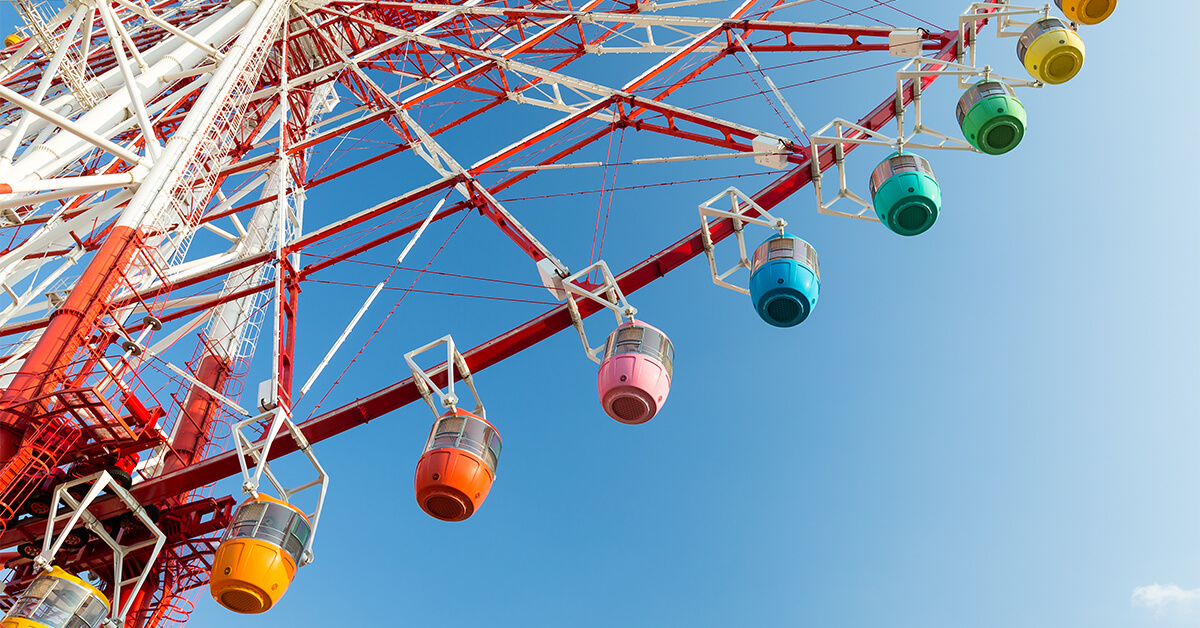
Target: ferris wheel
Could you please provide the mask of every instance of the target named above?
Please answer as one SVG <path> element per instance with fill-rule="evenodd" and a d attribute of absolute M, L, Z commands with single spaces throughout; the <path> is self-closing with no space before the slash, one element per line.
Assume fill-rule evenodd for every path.
<path fill-rule="evenodd" d="M 417 400 L 429 405 L 434 422 L 416 462 L 415 499 L 435 519 L 460 522 L 484 507 L 502 452 L 503 417 L 488 417 L 476 374 L 568 328 L 579 335 L 585 359 L 596 361 L 599 411 L 626 425 L 646 423 L 668 403 L 675 359 L 669 330 L 632 304 L 632 294 L 694 258 L 705 257 L 715 286 L 740 292 L 765 324 L 787 329 L 819 314 L 819 245 L 783 219 L 785 201 L 909 237 L 934 229 L 944 202 L 933 164 L 963 151 L 1002 156 L 1022 142 L 1029 116 L 1017 92 L 1065 83 L 1084 68 L 1085 47 L 1079 30 L 1111 17 L 1117 0 L 1060 0 L 1037 8 L 990 0 L 926 20 L 889 3 L 858 12 L 825 1 L 511 2 L 105 0 L 72 0 L 61 6 L 12 0 L 23 22 L 0 53 L 0 284 L 0 533 L 9 580 L 0 601 L 10 628 L 183 623 L 204 590 L 232 613 L 262 613 L 279 603 L 301 567 L 313 562 L 329 479 L 317 443 Z M 795 90 L 858 73 L 877 79 L 878 105 L 812 121 Z M 365 343 L 385 334 L 405 365 L 377 386 L 357 388 L 336 372 L 389 299 L 395 303 Z M 474 274 L 434 262 L 464 225 L 482 225 Z M 923 94 L 937 80 L 959 90 L 955 129 L 937 128 Z M 611 203 L 617 189 L 689 210 L 632 219 Z M 409 295 L 457 312 L 455 316 L 391 318 Z M 295 483 L 269 463 L 290 453 L 307 462 Z M 626 238 L 637 259 L 605 258 L 605 238 Z M 240 476 L 245 498 L 211 494 L 214 481 Z M 1007 77 L 990 64 L 1014 55 L 1026 73 Z M 331 391 L 351 389 L 354 400 L 331 410 L 321 405 Z M 849 158 L 861 146 L 885 151 L 877 165 Z M 600 189 L 579 189 L 579 171 L 598 174 Z M 809 72 L 803 82 L 775 82 L 797 65 Z M 454 339 L 494 336 L 467 350 Z"/>

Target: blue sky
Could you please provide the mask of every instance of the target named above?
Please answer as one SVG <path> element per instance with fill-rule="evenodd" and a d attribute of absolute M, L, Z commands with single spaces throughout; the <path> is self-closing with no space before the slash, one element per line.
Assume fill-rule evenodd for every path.
<path fill-rule="evenodd" d="M 569 330 L 477 376 L 477 386 L 505 443 L 495 486 L 480 512 L 462 524 L 439 523 L 420 511 L 412 495 L 412 472 L 433 416 L 416 404 L 317 446 L 333 479 L 312 565 L 303 568 L 280 606 L 264 616 L 241 618 L 201 595 L 192 626 L 364 624 L 543 626 L 1120 627 L 1200 625 L 1197 381 L 1199 376 L 1197 220 L 1189 187 L 1197 174 L 1194 50 L 1183 27 L 1200 17 L 1196 4 L 1174 0 L 1146 9 L 1126 1 L 1104 25 L 1081 29 L 1089 53 L 1084 71 L 1069 84 L 1020 93 L 1031 120 L 1021 148 L 1003 157 L 927 152 L 944 190 L 944 213 L 930 232 L 912 239 L 893 235 L 880 225 L 819 216 L 810 189 L 798 193 L 777 212 L 822 255 L 821 302 L 804 325 L 782 331 L 759 321 L 746 297 L 714 287 L 700 258 L 630 297 L 644 318 L 672 336 L 677 354 L 671 397 L 654 421 L 632 428 L 606 418 L 595 398 L 595 369 Z M 399 355 L 447 333 L 471 347 L 547 308 L 416 296 L 404 302 L 330 396 L 326 409 L 408 376 Z M 696 205 L 727 185 L 717 182 L 615 195 L 604 257 L 622 269 L 696 228 Z M 532 265 L 478 215 L 467 218 L 432 268 L 536 283 Z M 597 200 L 589 196 L 512 203 L 513 211 L 574 268 L 586 265 Z M 810 130 L 838 115 L 857 119 L 893 89 L 889 70 L 785 92 Z M 407 155 L 358 179 L 313 190 L 307 211 L 351 213 L 433 176 Z M 308 287 L 299 372 L 307 375 L 368 290 Z M 618 173 L 618 186 L 666 176 L 692 178 L 751 168 L 711 163 Z M 952 131 L 957 89 L 945 80 L 931 89 L 926 105 L 934 127 Z M 520 195 L 597 187 L 602 173 L 592 170 L 547 177 Z M 716 113 L 778 133 L 787 132 L 765 105 L 742 103 Z M 939 24 L 952 24 L 960 2 L 902 0 L 899 7 Z M 378 302 L 331 368 L 339 373 L 395 300 Z M 987 37 L 987 62 L 1011 76 L 1021 76 L 1010 41 Z M 515 139 L 498 129 L 446 140 L 466 153 Z M 437 225 L 414 249 L 412 266 L 425 264 L 455 225 Z M 851 179 L 860 194 L 881 152 L 864 150 L 850 157 Z M 583 70 L 600 79 L 610 66 L 624 78 L 630 62 L 605 55 Z M 818 1 L 778 17 L 803 22 L 829 10 Z M 385 268 L 346 270 L 366 285 L 382 280 Z M 720 89 L 712 84 L 680 97 L 716 100 Z M 628 155 L 657 145 L 628 133 Z M 498 294 L 545 301 L 547 292 L 529 289 Z M 751 177 L 735 184 L 751 193 L 771 178 Z M 611 318 L 588 325 L 597 343 Z M 538 126 L 542 118 L 513 118 L 502 124 Z M 656 154 L 687 154 L 697 149 L 661 146 Z M 786 85 L 790 69 L 771 76 Z"/>
<path fill-rule="evenodd" d="M 1188 626 L 1200 621 L 1185 592 L 1200 588 L 1197 494 L 1197 220 L 1184 190 L 1196 171 L 1189 101 L 1200 93 L 1170 62 L 1193 56 L 1181 27 L 1200 15 L 1190 3 L 1150 13 L 1126 2 L 1107 24 L 1082 30 L 1090 54 L 1083 73 L 1069 84 L 1021 94 L 1030 114 L 1030 133 L 1017 152 L 1004 156 L 928 153 L 944 189 L 945 213 L 930 233 L 906 240 L 878 226 L 816 215 L 811 192 L 798 193 L 778 212 L 822 254 L 822 299 L 811 319 L 784 331 L 761 324 L 743 296 L 713 287 L 700 259 L 630 297 L 646 319 L 670 334 L 678 350 L 674 386 L 664 412 L 640 428 L 620 425 L 602 415 L 594 396 L 594 368 L 568 331 L 477 376 L 478 386 L 506 444 L 496 485 L 481 511 L 468 522 L 444 525 L 419 512 L 411 493 L 412 470 L 432 416 L 415 405 L 321 445 L 319 452 L 334 478 L 314 564 L 303 569 L 281 606 L 263 617 L 239 618 L 203 599 L 193 625 L 280 625 L 341 623 L 537 626 L 786 625 L 837 626 Z M 541 310 L 534 305 L 488 326 L 455 301 L 402 307 L 341 385 L 351 397 L 405 376 L 398 354 L 449 331 L 469 346 Z M 617 193 L 606 257 L 622 268 L 682 235 L 695 220 L 694 205 L 721 189 L 714 183 L 659 197 Z M 856 117 L 879 101 L 892 84 L 884 73 L 832 85 L 817 102 L 797 90 L 792 102 L 811 129 L 838 115 Z M 452 240 L 438 263 L 467 268 L 524 262 L 475 215 L 456 237 L 494 243 L 483 252 Z M 519 215 L 557 245 L 580 225 L 552 224 L 539 204 Z M 954 86 L 943 82 L 928 97 L 940 128 L 953 129 Z M 1019 77 L 1010 41 L 988 40 L 988 63 Z M 1173 584 L 1182 593 L 1159 605 L 1134 602 L 1135 588 Z M 567 197 L 553 207 L 589 227 L 596 202 Z M 948 24 L 958 4 L 905 2 L 905 8 Z M 879 155 L 863 151 L 851 158 L 852 180 L 864 182 Z M 563 177 L 563 186 L 595 187 L 598 172 Z M 413 250 L 428 260 L 440 236 Z M 324 333 L 336 334 L 348 316 L 341 314 Z M 762 119 L 762 126 L 782 133 L 778 119 Z M 582 251 L 567 250 L 576 268 Z"/>

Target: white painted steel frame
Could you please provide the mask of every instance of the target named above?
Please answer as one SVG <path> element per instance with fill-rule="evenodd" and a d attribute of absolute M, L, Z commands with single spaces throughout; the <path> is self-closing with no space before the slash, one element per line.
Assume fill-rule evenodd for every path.
<path fill-rule="evenodd" d="M 145 9 L 124 0 L 116 3 L 174 36 L 141 53 L 129 45 L 129 34 L 109 7 L 97 10 L 108 31 L 118 66 L 103 76 L 89 79 L 90 88 L 107 95 L 96 108 L 72 119 L 56 113 L 76 99 L 64 94 L 42 104 L 40 97 L 19 102 L 31 121 L 8 141 L 16 147 L 33 135 L 60 126 L 67 131 L 54 136 L 63 153 L 57 160 L 23 153 L 0 179 L 13 182 L 14 194 L 34 195 L 0 199 L 0 206 L 17 207 L 89 192 L 121 190 L 103 201 L 93 202 L 78 218 L 48 222 L 23 252 L 60 245 L 75 224 L 116 219 L 124 226 L 145 226 L 171 215 L 172 191 L 195 182 L 182 180 L 189 164 L 204 163 L 209 173 L 230 167 L 220 152 L 205 153 L 204 135 L 223 106 L 229 106 L 231 85 L 258 67 L 261 51 L 273 43 L 287 3 L 276 0 L 261 3 L 239 2 L 187 29 L 175 29 Z M 638 101 L 626 91 L 687 54 L 718 49 L 695 42 L 734 20 L 594 12 L 598 0 L 577 11 L 564 11 L 548 21 L 547 27 L 570 22 L 630 24 L 619 36 L 634 43 L 630 47 L 594 46 L 585 53 L 622 52 L 670 53 L 667 58 L 620 88 L 611 88 L 513 59 L 522 44 L 541 36 L 535 31 L 507 49 L 493 47 L 505 41 L 499 32 L 478 48 L 462 46 L 428 36 L 435 28 L 453 21 L 456 16 L 500 11 L 471 1 L 463 5 L 410 5 L 442 14 L 409 32 L 373 22 L 372 26 L 403 41 L 473 57 L 478 63 L 463 73 L 496 70 L 542 81 L 533 92 L 510 91 L 512 102 L 562 111 L 568 115 L 544 128 L 579 119 L 579 113 L 615 94 Z M 164 256 L 163 277 L 177 278 L 204 272 L 273 248 L 280 262 L 285 244 L 302 234 L 302 204 L 293 212 L 290 206 L 304 191 L 287 180 L 286 140 L 281 132 L 274 161 L 252 173 L 252 183 L 225 198 L 218 190 L 216 211 L 224 211 L 261 186 L 263 197 L 274 196 L 274 202 L 261 206 L 245 226 L 231 214 L 232 233 L 211 225 L 204 227 L 236 244 L 227 252 L 183 263 L 180 244 Z M 313 538 L 329 480 L 283 406 L 269 413 L 247 418 L 234 428 L 246 491 L 257 493 L 264 475 L 285 500 L 301 491 L 320 485 Z M 467 172 L 407 113 L 412 105 L 457 76 L 447 64 L 430 83 L 411 82 L 390 94 L 381 89 L 360 66 L 378 52 L 396 44 L 392 40 L 352 57 L 334 45 L 343 61 L 302 76 L 289 77 L 284 69 L 279 85 L 241 97 L 238 107 L 278 97 L 284 108 L 275 123 L 281 129 L 296 112 L 287 112 L 287 92 L 319 77 L 351 71 L 373 88 L 413 136 L 405 141 L 443 177 L 457 177 Z M 569 276 L 567 267 L 542 247 L 548 260 L 555 262 L 553 272 L 590 358 L 598 362 L 601 350 L 589 347 L 575 300 L 589 299 L 613 311 L 619 324 L 637 313 L 624 297 L 603 260 Z M 484 413 L 465 363 L 449 336 L 405 356 L 415 376 L 427 386 L 423 394 L 435 414 L 434 389 L 443 405 L 458 403 L 453 390 L 454 368 L 460 371 Z M 317 471 L 317 479 L 292 489 L 285 488 L 267 466 L 267 444 L 286 427 Z M 158 155 L 154 147 L 153 124 L 161 112 L 171 110 L 187 92 L 147 106 L 168 83 L 191 76 L 199 76 L 201 97 Z M 130 164 L 140 165 L 126 174 L 61 177 L 67 162 L 90 150 L 93 145 Z M 410 358 L 443 342 L 448 345 L 449 393 L 444 396 Z M 179 330 L 193 329 L 206 320 L 235 329 L 243 325 L 253 301 L 243 299 L 225 306 L 229 313 L 199 315 Z M 472 179 L 459 190 L 480 195 L 533 242 L 538 242 L 482 185 Z M 734 36 L 802 132 L 805 126 L 766 74 L 743 37 Z M 111 141 L 114 136 L 136 128 L 146 138 L 149 154 L 143 155 Z M 16 308 L 0 314 L 0 324 L 28 313 L 32 292 L 15 296 L 9 284 L 3 283 Z M 705 119 L 761 136 L 778 137 L 770 133 L 656 102 L 655 106 Z M 734 154 L 644 158 L 634 162 L 645 163 L 778 154 L 755 152 Z M 16 255 L 0 256 L 0 277 L 29 270 Z M 71 15 L 86 21 L 84 49 L 89 49 L 94 12 L 60 14 L 59 25 Z M 349 117 L 370 115 L 366 104 L 313 126 L 332 125 Z M 0 67 L 9 73 L 36 47 L 29 43 Z M 203 385 L 199 387 L 244 417 L 249 415 L 232 400 Z M 178 331 L 143 351 L 148 359 L 179 338 Z M 225 289 L 251 276 L 264 278 L 262 267 L 231 275 Z M 252 442 L 244 430 L 269 422 L 267 439 Z M 334 345 L 301 391 L 307 391 L 349 330 Z M 60 259 L 59 275 L 84 253 L 80 247 Z M 603 121 L 615 120 L 615 111 L 603 109 L 585 115 Z M 744 218 L 744 222 L 782 229 L 783 221 Z M 205 42 L 225 42 L 237 35 L 236 43 L 222 54 Z M 103 116 L 133 108 L 136 116 L 118 121 Z M 645 6 L 649 9 L 697 4 L 687 1 Z M 136 73 L 121 49 L 124 42 L 138 67 Z M 585 281 L 595 271 L 604 279 L 598 286 Z M 740 191 L 726 191 L 734 200 L 734 213 L 738 212 Z M 747 256 L 739 230 L 740 266 Z M 477 163 L 485 163 L 515 146 L 518 142 Z M 631 39 L 634 28 L 645 35 L 644 41 Z M 158 280 L 149 276 L 142 288 L 158 285 Z M 709 241 L 710 267 L 718 281 Z M 236 354 L 236 347 L 225 346 L 225 355 Z M 273 140 L 259 138 L 255 142 L 262 147 Z M 281 277 L 275 273 L 277 299 Z M 306 2 L 296 5 L 309 8 L 319 3 Z M 440 211 L 440 202 L 424 224 Z M 305 553 L 311 561 L 311 537 Z M 803 0 L 774 9 L 805 4 Z M 273 347 L 279 346 L 278 326 Z M 878 28 L 882 36 L 893 29 Z M 724 215 L 713 208 L 711 216 Z"/>
<path fill-rule="evenodd" d="M 166 536 L 151 518 L 142 505 L 105 470 L 92 475 L 59 484 L 54 491 L 44 537 L 42 551 L 34 560 L 34 565 L 47 572 L 51 570 L 55 557 L 62 548 L 67 537 L 82 519 L 86 528 L 106 544 L 113 551 L 113 589 L 110 596 L 111 607 L 106 626 L 121 627 L 148 575 L 156 568 L 155 560 L 166 542 Z M 116 539 L 106 531 L 100 520 L 88 510 L 104 491 L 109 491 L 124 503 L 137 522 L 150 533 L 150 539 L 129 545 L 121 544 L 119 534 Z M 131 554 L 152 546 L 150 553 L 137 577 L 123 578 L 125 559 Z M 69 491 L 76 486 L 90 486 L 83 499 L 77 500 Z M 61 530 L 56 539 L 55 530 Z M 66 507 L 60 515 L 61 505 Z"/>
<path fill-rule="evenodd" d="M 833 146 L 839 189 L 834 197 L 827 200 L 822 185 L 824 176 L 814 160 L 812 168 L 813 187 L 819 213 L 854 219 L 878 222 L 873 205 L 848 187 L 845 163 L 845 144 L 890 147 L 899 153 L 907 149 L 983 152 L 963 140 L 927 126 L 923 120 L 923 92 L 921 79 L 933 76 L 954 76 L 960 89 L 970 88 L 972 78 L 1001 82 L 1012 87 L 1042 88 L 1042 81 L 1015 78 L 997 74 L 987 65 L 981 68 L 960 62 L 943 61 L 919 56 L 911 59 L 896 74 L 896 136 L 891 136 L 870 130 L 842 118 L 836 118 L 811 136 L 814 153 L 827 144 Z M 961 34 L 966 25 L 1000 15 L 1004 19 L 998 20 L 997 32 L 1001 35 L 1006 27 L 1026 25 L 1010 20 L 1012 15 L 1048 14 L 1049 5 L 1044 9 L 1031 9 L 1012 7 L 998 13 L 974 13 L 979 10 L 1003 5 L 976 3 L 960 19 L 960 42 L 965 40 Z M 912 128 L 907 127 L 904 100 L 907 85 L 912 85 Z M 859 206 L 857 211 L 840 211 L 832 207 L 844 198 Z M 978 44 L 976 39 L 969 47 L 970 63 L 975 63 Z M 960 61 L 965 56 L 960 49 Z"/>
<path fill-rule="evenodd" d="M 618 326 L 625 321 L 632 321 L 639 310 L 630 304 L 605 261 L 600 260 L 564 279 L 554 286 L 564 292 L 572 322 L 579 335 L 587 357 L 598 364 L 602 363 L 601 355 L 605 347 L 605 343 L 593 348 L 587 338 L 583 320 L 576 301 L 577 298 L 583 298 L 600 305 L 613 312 Z M 597 284 L 588 284 L 588 278 L 595 272 L 599 273 L 601 281 Z"/>
<path fill-rule="evenodd" d="M 486 410 L 474 384 L 471 372 L 462 354 L 458 351 L 451 335 L 447 335 L 437 340 L 404 354 L 404 359 L 413 375 L 414 381 L 422 398 L 430 408 L 436 418 L 442 416 L 447 411 L 453 411 L 458 407 L 459 399 L 455 392 L 456 374 L 469 389 L 476 403 L 472 413 L 486 420 Z M 446 361 L 440 366 L 427 370 L 417 364 L 416 357 L 423 353 L 437 348 L 444 345 L 446 349 Z M 445 392 L 433 382 L 432 377 L 439 374 L 445 371 L 446 381 Z M 438 404 L 434 402 L 433 396 L 437 396 Z M 444 410 L 438 409 L 439 404 Z"/>
<path fill-rule="evenodd" d="M 750 269 L 751 264 L 747 251 L 744 234 L 744 225 L 749 224 L 764 226 L 784 235 L 787 221 L 774 216 L 756 203 L 747 194 L 732 186 L 699 205 L 702 241 L 712 277 L 715 284 L 747 295 L 751 294 L 749 289 L 725 280 L 739 269 Z M 715 248 L 709 225 L 709 218 L 727 218 L 733 221 L 734 235 L 738 247 L 739 259 L 735 265 L 723 272 L 718 271 L 715 256 Z M 726 198 L 730 200 L 731 210 L 717 209 L 714 205 Z M 752 209 L 756 212 L 757 217 L 746 216 L 746 212 Z"/>
<path fill-rule="evenodd" d="M 292 420 L 286 407 L 281 405 L 273 410 L 239 422 L 233 426 L 233 436 L 243 479 L 242 492 L 257 498 L 260 490 L 264 476 L 282 501 L 291 504 L 295 496 L 313 488 L 318 488 L 315 509 L 306 515 L 311 523 L 311 533 L 305 545 L 299 566 L 307 565 L 313 561 L 314 555 L 312 550 L 329 483 L 329 476 L 317 459 L 311 445 Z M 287 429 L 288 433 L 315 471 L 317 477 L 289 489 L 272 471 L 268 462 L 270 447 L 283 427 Z M 257 440 L 252 440 L 246 432 L 251 426 L 260 427 L 265 423 L 269 423 L 265 435 Z M 255 465 L 251 471 L 249 464 Z"/>

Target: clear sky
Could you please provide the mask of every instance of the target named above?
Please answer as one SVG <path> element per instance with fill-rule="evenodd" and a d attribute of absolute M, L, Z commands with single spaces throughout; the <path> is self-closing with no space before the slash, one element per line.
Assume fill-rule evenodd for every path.
<path fill-rule="evenodd" d="M 506 444 L 496 484 L 481 512 L 465 523 L 445 524 L 423 515 L 412 498 L 412 473 L 432 415 L 413 405 L 318 448 L 334 479 L 313 565 L 303 568 L 281 606 L 263 617 L 236 617 L 203 598 L 192 625 L 273 626 L 371 623 L 456 626 L 697 626 L 1088 627 L 1200 625 L 1197 384 L 1197 217 L 1188 185 L 1197 177 L 1194 52 L 1184 27 L 1200 17 L 1195 3 L 1123 4 L 1109 22 L 1082 30 L 1089 56 L 1083 73 L 1067 85 L 1022 92 L 1031 126 L 1023 146 L 1007 156 L 928 153 L 944 189 L 945 212 L 933 230 L 914 239 L 895 236 L 879 225 L 819 216 L 809 191 L 797 194 L 778 212 L 822 254 L 822 298 L 810 320 L 785 331 L 759 322 L 745 297 L 713 286 L 700 259 L 630 297 L 645 318 L 671 335 L 678 349 L 674 385 L 663 414 L 636 428 L 605 418 L 595 400 L 594 369 L 569 331 L 477 376 L 478 386 Z M 490 303 L 407 300 L 338 388 L 344 396 L 360 395 L 405 376 L 398 354 L 448 332 L 468 347 L 539 312 L 541 306 L 497 306 L 497 323 L 478 320 Z M 712 182 L 661 195 L 617 192 L 604 257 L 621 269 L 693 229 L 696 204 L 724 187 Z M 856 118 L 881 100 L 893 84 L 884 72 L 786 92 L 808 127 L 820 127 L 834 115 Z M 512 207 L 575 268 L 584 260 L 597 200 L 594 195 Z M 531 267 L 504 275 L 500 265 L 527 263 L 478 216 L 471 216 L 438 259 L 443 268 L 534 282 Z M 929 92 L 930 123 L 951 131 L 957 90 L 946 81 Z M 952 24 L 959 2 L 900 2 L 904 9 L 938 24 Z M 986 61 L 1020 77 L 1011 41 L 986 39 Z M 863 151 L 850 159 L 859 193 L 879 154 Z M 569 188 L 595 189 L 601 174 L 593 170 L 550 180 Z M 413 251 L 427 261 L 446 236 L 443 230 Z M 312 194 L 312 213 L 339 198 L 333 188 Z M 801 21 L 828 11 L 814 5 L 778 17 Z M 779 118 L 763 114 L 754 125 L 785 134 Z M 398 192 L 382 180 L 365 201 Z M 344 310 L 327 321 L 332 336 L 349 318 Z M 779 85 L 813 76 L 775 71 Z M 529 196 L 557 191 L 553 184 L 524 188 Z M 548 221 L 548 213 L 577 215 L 577 223 Z M 766 182 L 761 177 L 735 183 L 750 192 Z M 618 185 L 636 182 L 633 168 L 618 174 Z M 685 144 L 649 154 L 690 154 Z M 329 342 L 314 339 L 310 365 Z M 415 182 L 429 174 L 409 158 Z M 601 336 L 609 322 L 597 320 L 588 329 Z M 895 22 L 896 13 L 877 9 L 871 15 Z M 604 78 L 605 64 L 586 66 Z M 700 173 L 731 168 L 705 164 Z"/>
<path fill-rule="evenodd" d="M 912 239 L 894 235 L 880 225 L 818 215 L 810 189 L 796 194 L 777 212 L 821 254 L 822 298 L 808 322 L 786 331 L 760 322 L 745 296 L 715 287 L 701 258 L 630 296 L 644 319 L 669 333 L 676 346 L 675 378 L 666 408 L 647 425 L 628 427 L 605 417 L 595 397 L 594 368 L 570 330 L 478 375 L 477 385 L 505 443 L 496 483 L 483 508 L 466 523 L 446 524 L 427 517 L 414 502 L 411 476 L 433 416 L 415 404 L 317 446 L 333 480 L 312 564 L 302 569 L 280 606 L 264 616 L 238 617 L 202 594 L 191 626 L 402 625 L 475 626 L 739 626 L 1059 628 L 1200 626 L 1200 463 L 1197 215 L 1191 185 L 1197 180 L 1196 51 L 1186 28 L 1200 20 L 1200 4 L 1182 0 L 1140 4 L 1126 0 L 1107 23 L 1080 29 L 1089 53 L 1083 73 L 1066 85 L 1020 91 L 1031 121 L 1025 142 L 1005 157 L 926 151 L 944 190 L 944 212 L 932 231 Z M 400 307 L 323 405 L 324 410 L 407 377 L 402 353 L 450 332 L 467 348 L 536 315 L 548 306 L 413 296 Z M 614 193 L 604 258 L 621 270 L 696 228 L 696 206 L 728 182 Z M 481 216 L 468 216 L 431 269 L 537 283 L 532 265 Z M 513 209 L 574 268 L 586 265 L 598 199 L 593 195 L 511 203 Z M 889 69 L 784 92 L 811 131 L 837 115 L 856 120 L 895 88 Z M 407 154 L 356 179 L 312 191 L 309 215 L 346 215 L 432 178 L 432 171 Z M 306 291 L 300 373 L 306 376 L 369 290 L 316 285 Z M 398 297 L 379 300 L 316 389 L 322 395 Z M 595 169 L 549 176 L 512 197 L 599 187 L 602 172 Z M 930 124 L 951 132 L 958 91 L 945 79 L 927 94 Z M 898 8 L 949 27 L 966 1 L 897 0 Z M 472 162 L 471 141 L 493 148 L 516 138 L 506 128 L 545 122 L 499 116 L 482 136 L 455 138 Z M 996 41 L 989 30 L 984 60 L 1010 76 L 1022 76 L 1011 39 Z M 606 55 L 580 65 L 595 79 L 620 84 L 633 65 Z M 696 153 L 695 144 L 658 145 L 628 133 L 625 157 Z M 849 157 L 852 186 L 865 196 L 867 176 L 883 153 L 865 150 Z M 773 111 L 754 120 L 739 103 L 711 113 L 787 135 Z M 457 219 L 435 228 L 414 248 L 412 266 L 424 265 L 447 237 Z M 688 179 L 752 168 L 713 162 L 668 168 Z M 832 11 L 820 0 L 776 16 L 794 22 L 824 19 Z M 828 72 L 800 67 L 771 72 L 781 86 Z M 720 100 L 720 82 L 680 95 L 684 103 Z M 387 269 L 358 267 L 345 271 L 367 285 L 381 280 Z M 546 291 L 513 288 L 491 293 L 546 302 Z M 751 193 L 771 180 L 760 175 L 733 183 Z M 886 7 L 865 15 L 918 26 Z M 596 344 L 612 322 L 598 317 L 588 327 Z M 641 176 L 632 168 L 617 175 L 617 186 L 635 185 Z M 875 6 L 874 0 L 843 0 L 852 9 Z M 763 64 L 786 64 L 786 55 L 772 55 Z M 720 16 L 727 5 L 699 7 Z"/>

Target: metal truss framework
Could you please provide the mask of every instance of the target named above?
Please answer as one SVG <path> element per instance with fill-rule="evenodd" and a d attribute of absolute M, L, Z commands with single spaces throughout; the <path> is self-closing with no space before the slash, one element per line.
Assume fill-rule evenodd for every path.
<path fill-rule="evenodd" d="M 189 592 L 205 584 L 219 532 L 228 523 L 235 500 L 208 496 L 205 487 L 246 470 L 237 450 L 221 451 L 220 426 L 257 417 L 236 402 L 263 327 L 271 326 L 272 404 L 290 414 L 300 285 L 326 270 L 463 211 L 477 211 L 532 261 L 566 279 L 573 274 L 497 196 L 554 168 L 577 165 L 563 161 L 622 130 L 643 131 L 721 152 L 689 158 L 776 157 L 786 170 L 750 198 L 767 212 L 839 163 L 858 144 L 810 145 L 668 102 L 728 57 L 749 57 L 796 123 L 795 116 L 755 55 L 889 53 L 894 29 L 774 20 L 778 8 L 746 0 L 723 19 L 659 14 L 667 5 L 591 0 L 582 5 L 473 0 L 459 4 L 331 0 L 107 2 L 73 0 L 52 17 L 19 0 L 29 38 L 0 54 L 0 235 L 10 236 L 0 256 L 0 287 L 10 302 L 0 304 L 0 383 L 0 547 L 43 545 L 46 519 L 22 515 L 49 482 L 86 476 L 125 460 L 138 460 L 131 498 L 158 509 L 165 543 L 150 568 L 131 552 L 124 571 L 147 574 L 144 596 L 129 610 L 126 625 L 153 626 L 187 620 Z M 431 169 L 426 183 L 348 217 L 315 228 L 305 222 L 306 191 L 410 150 Z M 360 425 L 420 398 L 419 386 L 410 378 L 259 441 L 262 463 Z M 460 163 L 444 145 L 451 133 L 512 104 L 553 117 L 551 122 L 471 164 Z M 560 306 L 462 354 L 474 373 L 496 364 L 603 308 L 583 298 Z M 621 293 L 632 293 L 705 251 L 705 237 L 699 229 L 614 277 Z M 635 77 L 613 87 L 571 73 L 573 64 L 584 57 L 615 53 L 662 57 Z M 898 91 L 857 121 L 861 139 L 893 122 L 939 74 L 932 70 L 901 81 Z M 918 33 L 925 70 L 964 60 L 964 43 L 988 23 L 982 17 L 955 31 Z M 392 142 L 373 151 L 343 155 L 333 171 L 311 168 L 312 154 L 372 129 L 385 129 Z M 53 557 L 59 564 L 106 579 L 114 576 L 111 547 L 94 542 Z M 89 513 L 116 533 L 131 528 L 126 501 L 110 496 L 90 505 Z M 7 589 L 14 593 L 37 574 L 33 561 L 17 559 Z M 455 193 L 422 221 L 394 222 L 401 212 Z M 718 218 L 707 223 L 709 246 L 735 233 L 734 219 Z M 319 256 L 302 257 L 365 228 L 372 237 Z M 180 382 L 169 397 L 144 380 L 157 370 Z M 447 121 L 423 127 L 415 113 L 444 105 Z M 199 336 L 191 356 L 177 357 L 181 339 Z M 1006 3 L 996 0 L 972 9 L 983 17 Z M 445 386 L 445 367 L 433 371 L 430 384 Z"/>

